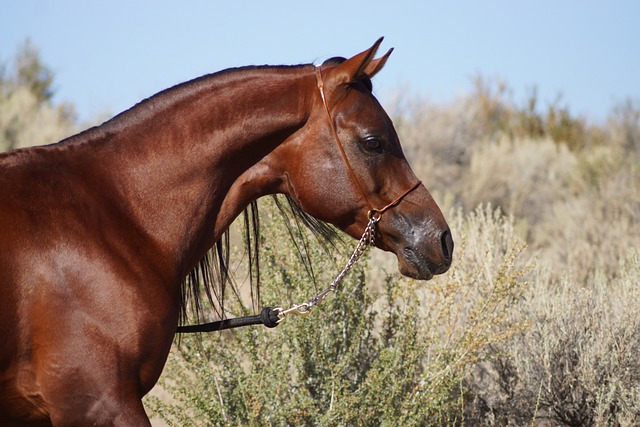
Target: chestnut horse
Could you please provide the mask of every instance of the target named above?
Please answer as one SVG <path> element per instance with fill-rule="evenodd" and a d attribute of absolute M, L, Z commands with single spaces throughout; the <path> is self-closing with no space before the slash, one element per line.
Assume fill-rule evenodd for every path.
<path fill-rule="evenodd" d="M 443 215 L 425 187 L 415 177 L 404 156 L 391 120 L 371 93 L 371 78 L 382 68 L 391 52 L 374 60 L 381 38 L 369 49 L 349 59 L 329 61 L 318 68 L 313 65 L 248 67 L 228 70 L 190 81 L 159 93 L 105 123 L 53 145 L 13 151 L 0 157 L 0 426 L 29 425 L 78 426 L 150 426 L 141 399 L 158 381 L 174 338 L 185 296 L 184 280 L 235 219 L 248 206 L 263 195 L 282 193 L 291 198 L 300 209 L 358 239 L 368 223 L 368 212 L 406 196 L 385 212 L 377 227 L 376 246 L 396 254 L 401 274 L 424 280 L 449 269 L 454 244 Z"/>

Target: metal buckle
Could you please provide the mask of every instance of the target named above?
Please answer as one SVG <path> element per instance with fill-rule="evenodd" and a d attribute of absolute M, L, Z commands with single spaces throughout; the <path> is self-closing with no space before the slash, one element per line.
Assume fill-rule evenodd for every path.
<path fill-rule="evenodd" d="M 278 312 L 278 319 L 277 323 L 282 322 L 286 316 L 286 315 L 293 314 L 301 316 L 306 316 L 310 314 L 311 310 L 310 311 L 311 305 L 308 303 L 304 303 L 297 305 L 295 305 L 288 309 L 276 308 Z"/>
<path fill-rule="evenodd" d="M 382 212 L 377 209 L 370 209 L 367 214 L 369 221 L 373 221 L 374 223 L 378 223 L 380 220 L 382 216 Z"/>

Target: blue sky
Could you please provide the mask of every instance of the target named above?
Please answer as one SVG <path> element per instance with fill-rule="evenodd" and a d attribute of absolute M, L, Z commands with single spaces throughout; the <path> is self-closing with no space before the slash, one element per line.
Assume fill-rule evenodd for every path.
<path fill-rule="evenodd" d="M 56 74 L 57 99 L 73 102 L 82 120 L 107 112 L 114 114 L 161 90 L 200 75 L 239 65 L 317 63 L 333 55 L 349 56 L 367 48 L 380 36 L 386 36 L 381 49 L 396 48 L 386 67 L 374 80 L 374 89 L 383 102 L 399 91 L 426 96 L 434 102 L 447 102 L 472 89 L 472 76 L 497 77 L 509 83 L 519 101 L 536 85 L 544 107 L 560 95 L 573 112 L 597 120 L 604 119 L 612 106 L 628 98 L 640 100 L 640 1 L 562 1 L 558 0 L 518 1 L 378 1 L 356 2 L 327 0 L 245 1 L 145 1 L 0 0 L 0 61 L 10 61 L 18 44 L 28 36 L 40 50 L 43 60 Z"/>

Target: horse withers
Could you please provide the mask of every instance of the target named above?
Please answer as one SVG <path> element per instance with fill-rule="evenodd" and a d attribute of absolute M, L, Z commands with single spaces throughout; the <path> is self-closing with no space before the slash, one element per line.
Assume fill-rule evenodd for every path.
<path fill-rule="evenodd" d="M 131 426 L 150 425 L 141 402 L 160 376 L 185 305 L 184 280 L 222 236 L 234 219 L 260 196 L 285 193 L 300 210 L 359 239 L 371 216 L 379 217 L 375 245 L 397 255 L 400 273 L 423 280 L 448 270 L 454 245 L 446 221 L 430 194 L 411 171 L 389 117 L 372 94 L 371 78 L 383 67 L 390 54 L 373 59 L 382 38 L 369 49 L 349 59 L 333 59 L 322 65 L 244 67 L 205 76 L 163 91 L 100 125 L 52 145 L 19 150 L 0 155 L 0 410 L 0 426 L 46 425 L 63 426 Z"/>

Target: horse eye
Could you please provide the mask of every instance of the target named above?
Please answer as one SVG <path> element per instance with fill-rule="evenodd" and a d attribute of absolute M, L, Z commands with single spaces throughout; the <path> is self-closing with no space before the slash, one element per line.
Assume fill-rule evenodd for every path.
<path fill-rule="evenodd" d="M 382 143 L 379 139 L 375 138 L 370 138 L 366 139 L 362 142 L 365 148 L 370 151 L 381 152 L 383 147 Z"/>

